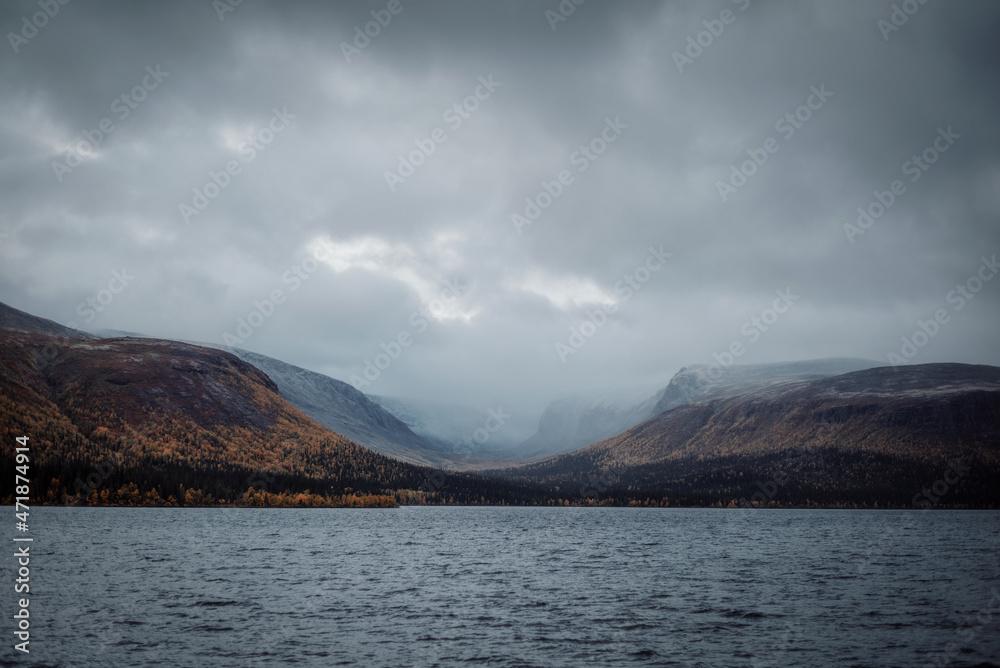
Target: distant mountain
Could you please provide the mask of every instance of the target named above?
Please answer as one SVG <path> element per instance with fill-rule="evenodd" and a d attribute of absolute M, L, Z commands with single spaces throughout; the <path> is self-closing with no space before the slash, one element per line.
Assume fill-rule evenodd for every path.
<path fill-rule="evenodd" d="M 417 465 L 447 466 L 453 464 L 454 458 L 449 450 L 435 443 L 426 441 L 412 431 L 403 421 L 348 383 L 257 353 L 221 345 L 190 342 L 195 344 L 227 351 L 263 371 L 276 385 L 282 396 L 294 406 L 319 423 L 358 444 L 386 455 Z M 97 334 L 107 337 L 132 336 L 147 338 L 140 334 L 110 330 L 98 330 Z"/>
<path fill-rule="evenodd" d="M 457 454 L 462 458 L 467 457 L 485 459 L 510 456 L 512 449 L 523 441 L 534 430 L 537 413 L 528 415 L 521 411 L 500 405 L 482 410 L 465 405 L 422 399 L 381 396 L 372 396 L 371 399 L 399 418 L 415 433 L 426 441 L 442 449 Z"/>
<path fill-rule="evenodd" d="M 550 403 L 540 418 L 537 431 L 512 451 L 524 459 L 561 453 L 584 447 L 618 434 L 650 417 L 660 394 L 647 391 L 627 391 L 594 395 L 577 395 L 558 398 Z"/>
<path fill-rule="evenodd" d="M 743 386 L 764 381 L 811 380 L 829 377 L 851 372 L 878 367 L 884 365 L 879 362 L 853 358 L 830 358 L 824 359 L 750 365 L 734 365 L 727 367 L 701 364 L 684 367 L 672 377 L 667 386 L 662 390 L 648 418 L 712 393 L 725 390 L 736 390 Z"/>
<path fill-rule="evenodd" d="M 733 389 L 723 388 L 662 413 L 621 434 L 582 450 L 529 465 L 493 472 L 520 482 L 554 486 L 564 499 L 595 499 L 618 503 L 669 502 L 688 505 L 816 505 L 922 507 L 964 506 L 1000 508 L 1000 368 L 958 364 L 930 364 L 867 369 L 817 380 L 762 380 Z"/>

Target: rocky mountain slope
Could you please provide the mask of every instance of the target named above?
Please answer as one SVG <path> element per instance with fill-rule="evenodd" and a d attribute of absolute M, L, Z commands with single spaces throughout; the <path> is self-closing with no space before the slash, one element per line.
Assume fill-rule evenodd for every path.
<path fill-rule="evenodd" d="M 554 486 L 564 498 L 672 502 L 697 505 L 839 505 L 915 507 L 951 505 L 1000 506 L 1000 367 L 953 364 L 928 364 L 895 368 L 879 367 L 816 380 L 769 380 L 716 391 L 658 415 L 617 436 L 582 450 L 535 464 L 493 472 L 515 480 Z"/>
<path fill-rule="evenodd" d="M 695 400 L 711 393 L 769 380 L 813 380 L 881 366 L 880 362 L 851 358 L 830 358 L 824 359 L 749 365 L 734 365 L 727 367 L 701 364 L 684 367 L 672 377 L 667 386 L 661 391 L 653 408 L 647 418 Z"/>
<path fill-rule="evenodd" d="M 452 466 L 456 458 L 450 449 L 436 442 L 427 440 L 416 434 L 398 417 L 348 383 L 258 353 L 211 343 L 187 342 L 192 344 L 224 350 L 251 364 L 268 375 L 286 400 L 318 423 L 367 448 L 409 463 L 434 466 Z M 104 338 L 131 337 L 150 338 L 141 334 L 111 330 L 100 330 L 94 333 Z"/>
<path fill-rule="evenodd" d="M 87 339 L 100 338 L 92 334 L 65 326 L 50 320 L 29 314 L 0 302 L 0 329 L 44 334 L 59 337 L 75 339 Z"/>
<path fill-rule="evenodd" d="M 32 500 L 69 503 L 188 504 L 235 502 L 251 505 L 389 505 L 399 502 L 491 502 L 545 498 L 539 493 L 524 494 L 496 481 L 414 466 L 365 449 L 315 422 L 283 398 L 276 385 L 263 371 L 227 352 L 179 342 L 137 338 L 97 339 L 64 331 L 53 337 L 50 322 L 16 315 L 18 329 L 0 328 L 0 498 L 12 502 L 16 437 L 28 436 L 31 455 Z"/>
<path fill-rule="evenodd" d="M 403 421 L 348 383 L 259 354 L 234 348 L 228 351 L 267 374 L 287 401 L 321 424 L 359 444 L 383 454 L 414 464 L 444 466 L 451 464 L 455 458 L 451 452 L 416 435 Z"/>
<path fill-rule="evenodd" d="M 683 368 L 673 376 L 666 387 L 655 393 L 640 390 L 562 397 L 551 402 L 540 418 L 537 432 L 510 452 L 525 459 L 562 453 L 588 446 L 621 433 L 658 414 L 715 392 L 733 389 L 765 381 L 807 380 L 823 378 L 858 370 L 880 366 L 878 362 L 846 358 L 833 358 L 795 362 L 721 367 L 717 365 L 692 365 Z"/>

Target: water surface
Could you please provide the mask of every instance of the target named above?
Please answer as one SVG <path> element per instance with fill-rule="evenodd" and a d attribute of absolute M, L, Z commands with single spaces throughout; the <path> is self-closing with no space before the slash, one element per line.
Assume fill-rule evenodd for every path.
<path fill-rule="evenodd" d="M 3 665 L 72 666 L 541 666 L 892 666 L 1000 664 L 1000 512 L 933 511 L 778 511 L 685 509 L 408 507 L 388 510 L 318 510 L 33 508 L 31 652 Z M 13 581 L 13 558 L 2 560 L 6 581 Z M 13 594 L 4 603 L 13 612 Z"/>

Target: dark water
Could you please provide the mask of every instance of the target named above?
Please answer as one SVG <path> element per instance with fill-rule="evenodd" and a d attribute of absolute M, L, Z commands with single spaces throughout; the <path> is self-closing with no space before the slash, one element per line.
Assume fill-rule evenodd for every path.
<path fill-rule="evenodd" d="M 30 657 L 5 649 L 5 665 L 86 666 L 588 666 L 900 666 L 1000 664 L 1000 512 L 797 511 L 526 508 L 405 508 L 394 510 L 198 510 L 34 508 Z M 5 585 L 4 611 L 14 612 L 14 593 Z M 12 582 L 12 557 L 2 560 L 6 582 Z"/>

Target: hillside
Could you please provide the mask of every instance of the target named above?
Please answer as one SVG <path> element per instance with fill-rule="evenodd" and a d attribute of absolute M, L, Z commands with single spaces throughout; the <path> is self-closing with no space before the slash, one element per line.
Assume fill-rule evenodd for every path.
<path fill-rule="evenodd" d="M 883 507 L 1000 507 L 1000 368 L 954 364 L 870 368 L 830 376 L 840 368 L 869 364 L 859 360 L 833 360 L 727 369 L 726 375 L 711 377 L 700 366 L 683 369 L 656 400 L 683 402 L 623 432 L 586 448 L 538 462 L 477 474 L 449 472 L 417 466 L 368 450 L 313 420 L 284 397 L 281 390 L 319 409 L 333 396 L 349 397 L 332 379 L 244 351 L 237 351 L 275 376 L 227 351 L 186 343 L 143 338 L 98 338 L 0 305 L 0 369 L 0 437 L 2 442 L 0 498 L 12 502 L 15 437 L 30 437 L 32 500 L 59 503 L 174 505 L 392 505 L 398 503 L 720 505 Z M 628 400 L 570 404 L 570 422 L 548 425 L 554 432 L 590 425 L 591 432 L 626 413 L 649 410 L 653 397 L 644 404 Z M 413 433 L 380 407 L 366 412 L 364 401 L 336 405 L 344 419 L 405 435 Z"/>
<path fill-rule="evenodd" d="M 929 364 L 896 368 L 881 367 L 811 381 L 766 381 L 713 393 L 663 413 L 619 435 L 585 449 L 532 465 L 493 472 L 510 479 L 554 486 L 563 498 L 624 502 L 652 500 L 697 505 L 739 505 L 758 500 L 768 505 L 949 506 L 1000 506 L 1000 368 L 957 364 Z M 959 482 L 947 485 L 947 494 L 923 496 L 921 492 L 943 478 L 956 461 L 962 469 Z"/>
<path fill-rule="evenodd" d="M 190 344 L 224 350 L 251 364 L 263 372 L 275 383 L 282 397 L 320 424 L 364 447 L 412 464 L 445 467 L 453 465 L 456 458 L 448 449 L 413 432 L 406 423 L 380 404 L 377 398 L 371 398 L 348 383 L 257 353 L 238 348 L 209 343 L 185 341 Z M 152 338 L 143 334 L 113 330 L 98 330 L 93 333 L 103 338 L 119 338 L 123 337 Z"/>
<path fill-rule="evenodd" d="M 660 392 L 654 407 L 646 418 L 654 416 L 712 393 L 728 390 L 766 381 L 814 380 L 881 366 L 879 362 L 850 358 L 828 358 L 824 359 L 746 365 L 738 364 L 727 367 L 701 364 L 684 367 L 673 376 L 666 387 Z"/>
<path fill-rule="evenodd" d="M 284 398 L 317 422 L 359 444 L 385 455 L 417 465 L 444 466 L 451 464 L 454 458 L 449 452 L 425 440 L 413 432 L 403 421 L 348 383 L 256 353 L 239 349 L 226 350 L 262 371 L 273 381 Z"/>
<path fill-rule="evenodd" d="M 1 497 L 11 501 L 15 437 L 25 435 L 31 439 L 33 498 L 65 503 L 213 503 L 222 499 L 254 505 L 294 503 L 312 505 L 390 505 L 400 502 L 491 502 L 515 498 L 527 501 L 536 497 L 490 480 L 413 466 L 364 449 L 316 423 L 281 397 L 277 387 L 262 371 L 228 353 L 177 342 L 130 338 L 97 340 L 59 337 L 28 331 L 30 324 L 20 330 L 0 329 L 0 436 L 3 444 Z"/>
<path fill-rule="evenodd" d="M 723 367 L 701 364 L 684 367 L 671 378 L 667 386 L 655 393 L 639 390 L 562 397 L 551 402 L 540 418 L 537 431 L 510 453 L 525 459 L 558 454 L 585 447 L 619 434 L 658 414 L 710 394 L 768 381 L 812 380 L 879 366 L 877 362 L 846 358 L 825 359 Z"/>
<path fill-rule="evenodd" d="M 100 338 L 91 334 L 62 325 L 54 321 L 29 314 L 2 303 L 0 303 L 0 329 L 43 334 L 59 337 L 74 339 L 89 339 Z"/>

